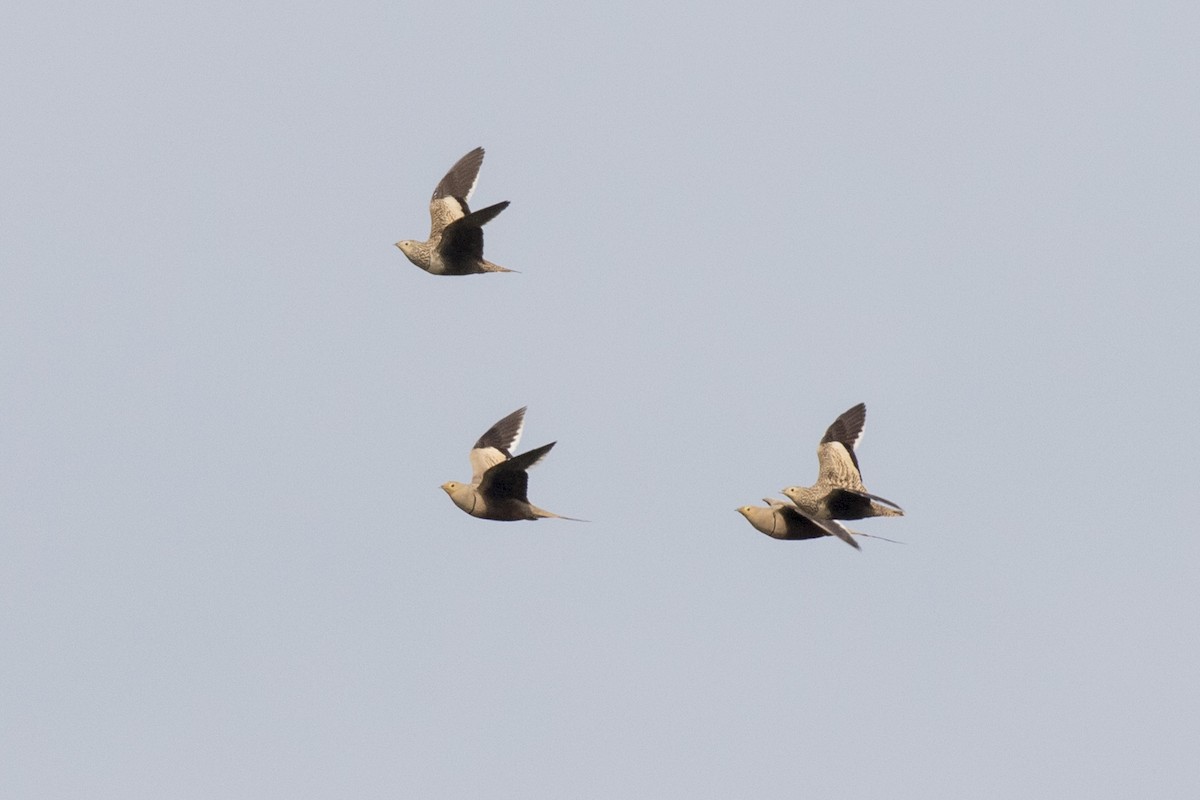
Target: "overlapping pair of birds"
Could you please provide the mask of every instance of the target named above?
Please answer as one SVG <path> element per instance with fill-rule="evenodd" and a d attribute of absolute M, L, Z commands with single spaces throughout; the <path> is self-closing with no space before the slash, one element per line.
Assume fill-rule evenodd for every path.
<path fill-rule="evenodd" d="M 853 535 L 870 536 L 843 526 L 842 521 L 904 514 L 897 504 L 865 491 L 855 451 L 865 425 L 866 406 L 861 403 L 844 412 L 829 427 L 818 446 L 819 476 L 811 487 L 791 486 L 781 491 L 791 502 L 765 497 L 766 507 L 747 505 L 737 509 L 758 531 L 777 539 L 798 540 L 834 536 L 859 549 Z M 510 205 L 507 200 L 473 212 L 466 203 L 473 192 L 484 157 L 484 148 L 476 148 L 461 158 L 438 183 L 430 202 L 431 229 L 428 241 L 403 240 L 395 244 L 414 265 L 436 275 L 464 275 L 491 272 L 513 272 L 483 259 L 483 226 Z M 470 483 L 448 482 L 441 486 L 456 506 L 474 517 L 499 521 L 534 520 L 545 518 L 572 519 L 539 508 L 528 501 L 528 469 L 540 461 L 556 443 L 552 442 L 516 456 L 512 455 L 523 431 L 525 407 L 499 420 L 480 437 L 470 452 L 472 475 Z"/>

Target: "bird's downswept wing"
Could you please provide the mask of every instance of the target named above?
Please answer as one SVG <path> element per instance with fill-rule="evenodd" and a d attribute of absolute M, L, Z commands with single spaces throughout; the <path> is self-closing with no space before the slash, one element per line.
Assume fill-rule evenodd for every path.
<path fill-rule="evenodd" d="M 478 491 L 490 502 L 513 500 L 528 503 L 528 477 L 527 470 L 534 465 L 552 449 L 556 442 L 552 442 L 547 444 L 500 462 L 486 471 L 478 487 Z"/>
<path fill-rule="evenodd" d="M 762 498 L 784 527 L 784 532 L 788 538 L 798 540 L 818 538 L 822 538 L 828 535 L 827 531 L 810 518 L 803 514 L 790 503 L 773 498 Z"/>
<path fill-rule="evenodd" d="M 810 516 L 794 506 L 789 507 L 782 507 L 788 509 L 783 513 L 793 513 L 799 517 L 806 520 L 822 530 L 829 535 L 837 537 L 857 550 L 862 550 L 858 544 L 853 538 L 849 529 L 834 520 L 821 520 Z"/>
<path fill-rule="evenodd" d="M 481 259 L 483 255 L 483 235 L 482 226 L 495 217 L 509 205 L 509 201 L 503 201 L 460 217 L 447 224 L 441 234 L 438 249 L 446 260 L 453 261 L 464 259 Z"/>
<path fill-rule="evenodd" d="M 861 507 L 869 507 L 872 501 L 888 506 L 903 515 L 905 511 L 898 504 L 880 496 L 864 491 L 841 488 L 832 489 L 827 500 L 827 505 L 835 518 L 850 518 L 849 514 L 857 513 Z"/>

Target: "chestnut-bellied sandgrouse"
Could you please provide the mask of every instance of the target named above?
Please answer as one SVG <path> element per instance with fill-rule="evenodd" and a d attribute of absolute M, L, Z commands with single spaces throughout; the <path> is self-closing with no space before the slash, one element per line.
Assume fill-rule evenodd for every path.
<path fill-rule="evenodd" d="M 532 505 L 527 498 L 528 477 L 527 470 L 539 461 L 554 446 L 555 441 L 515 456 L 511 455 L 523 432 L 525 408 L 523 407 L 503 418 L 486 431 L 473 446 L 469 456 L 473 474 L 470 483 L 448 482 L 440 486 L 460 509 L 477 518 L 502 521 L 533 520 L 545 518 L 576 519 L 559 515 Z"/>
<path fill-rule="evenodd" d="M 473 192 L 484 157 L 484 149 L 479 147 L 464 155 L 446 174 L 435 188 L 430 204 L 431 227 L 428 241 L 401 240 L 395 244 L 412 263 L 432 274 L 439 275 L 462 275 L 490 272 L 514 272 L 483 259 L 483 226 L 510 205 L 507 200 L 473 212 L 468 208 L 467 201 Z"/>
<path fill-rule="evenodd" d="M 816 521 L 853 520 L 879 516 L 903 516 L 903 510 L 894 502 L 867 492 L 862 481 L 855 448 L 861 439 L 865 423 L 866 405 L 861 403 L 845 411 L 830 425 L 818 446 L 819 475 L 816 483 L 812 487 L 791 486 L 782 491 L 802 514 Z"/>

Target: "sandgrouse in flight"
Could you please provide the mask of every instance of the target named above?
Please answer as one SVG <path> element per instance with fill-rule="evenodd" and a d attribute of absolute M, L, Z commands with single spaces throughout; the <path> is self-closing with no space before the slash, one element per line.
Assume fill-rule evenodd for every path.
<path fill-rule="evenodd" d="M 478 147 L 463 156 L 445 175 L 434 190 L 430 203 L 431 228 L 428 241 L 401 240 L 395 244 L 412 263 L 432 274 L 439 275 L 462 275 L 490 272 L 513 272 L 483 259 L 483 237 L 482 226 L 495 217 L 510 204 L 507 200 L 473 212 L 468 208 L 467 201 L 473 192 L 484 157 L 484 148 Z"/>
<path fill-rule="evenodd" d="M 532 505 L 527 498 L 528 477 L 527 470 L 539 461 L 554 446 L 555 441 L 516 456 L 511 454 L 516 447 L 522 433 L 526 408 L 522 407 L 497 422 L 482 435 L 469 452 L 473 475 L 469 484 L 451 481 L 440 486 L 460 509 L 477 518 L 503 521 L 534 520 L 545 518 L 576 519 L 559 515 Z"/>

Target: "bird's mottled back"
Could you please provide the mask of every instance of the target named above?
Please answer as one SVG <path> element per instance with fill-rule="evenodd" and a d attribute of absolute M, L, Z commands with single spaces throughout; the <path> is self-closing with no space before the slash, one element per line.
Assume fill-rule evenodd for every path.
<path fill-rule="evenodd" d="M 862 482 L 857 460 L 852 449 L 837 441 L 820 443 L 817 452 L 819 469 L 816 487 L 822 490 L 837 487 L 858 490 L 862 490 Z"/>

